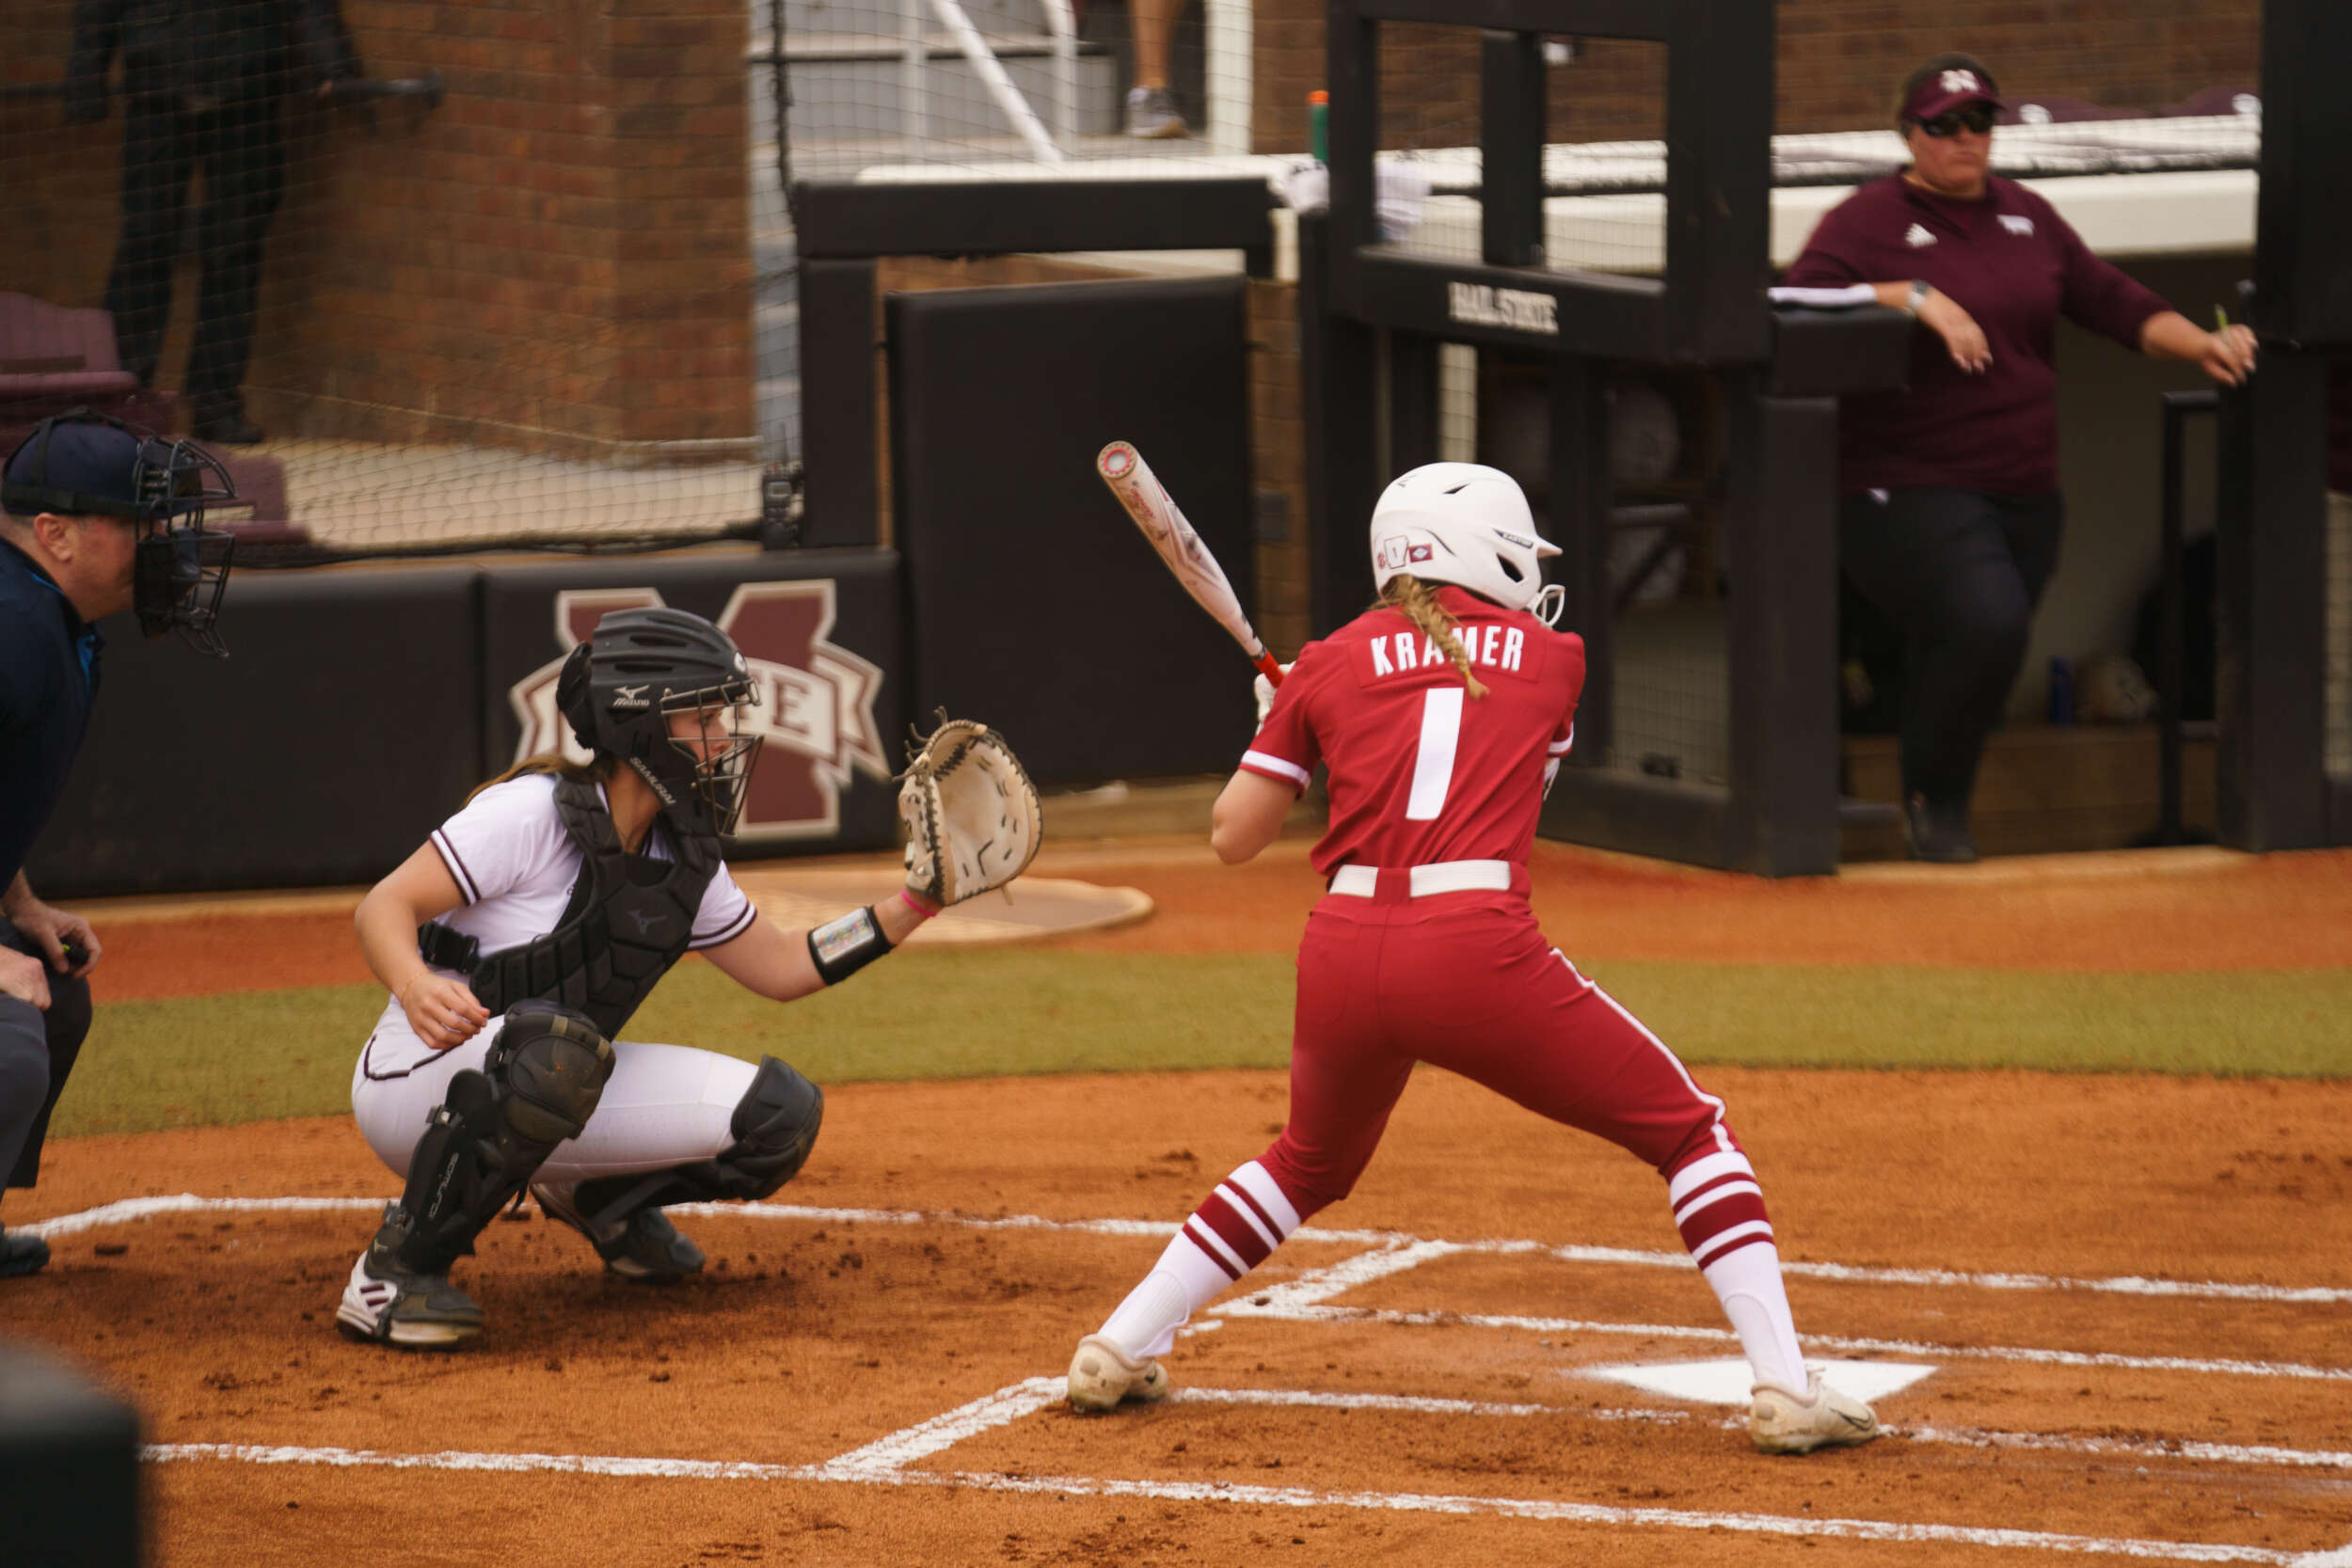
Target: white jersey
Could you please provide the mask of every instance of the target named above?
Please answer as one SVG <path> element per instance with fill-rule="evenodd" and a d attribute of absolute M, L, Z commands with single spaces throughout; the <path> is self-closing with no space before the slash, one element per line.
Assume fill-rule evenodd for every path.
<path fill-rule="evenodd" d="M 477 940 L 484 955 L 532 942 L 556 928 L 581 870 L 583 856 L 565 833 L 554 800 L 555 776 L 531 773 L 485 789 L 433 832 L 430 840 L 464 897 L 464 907 L 440 916 L 440 924 Z M 705 892 L 690 936 L 689 950 L 701 950 L 728 942 L 749 929 L 758 913 L 722 861 Z M 369 1043 L 362 1068 L 372 1076 L 402 1074 L 434 1053 L 415 1036 L 396 997 L 389 998 Z M 640 852 L 656 860 L 675 858 L 658 817 Z M 434 973 L 463 981 L 468 976 L 437 966 Z"/>

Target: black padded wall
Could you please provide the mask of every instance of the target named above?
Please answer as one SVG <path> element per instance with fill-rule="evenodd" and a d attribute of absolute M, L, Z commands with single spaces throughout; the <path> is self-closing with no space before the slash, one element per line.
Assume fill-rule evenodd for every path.
<path fill-rule="evenodd" d="M 1253 732 L 1249 667 L 1229 637 L 1185 595 L 1095 474 L 1096 452 L 1114 438 L 1136 444 L 1232 578 L 1245 609 L 1253 604 L 1244 281 L 1224 278 L 1062 284 L 892 294 L 887 303 L 896 533 L 908 578 L 908 676 L 914 710 L 981 718 L 1004 731 L 1041 784 L 1230 770 Z"/>
<path fill-rule="evenodd" d="M 552 677 L 564 651 L 609 607 L 661 602 L 718 620 L 741 645 L 762 687 L 755 722 L 766 737 L 733 858 L 886 847 L 896 841 L 894 772 L 902 761 L 901 579 L 898 556 L 872 548 L 768 552 L 734 546 L 616 559 L 235 573 L 223 610 L 230 659 L 206 659 L 171 640 L 142 641 L 126 615 L 110 626 L 98 709 L 64 796 L 28 860 L 25 873 L 38 893 L 53 897 L 369 883 L 411 854 L 478 783 L 516 759 L 529 712 L 540 721 L 534 746 L 553 740 Z"/>
<path fill-rule="evenodd" d="M 103 681 L 90 728 L 63 797 L 27 861 L 26 877 L 44 897 L 360 882 L 382 875 L 415 847 L 483 772 L 478 715 L 481 659 L 471 567 L 231 573 L 220 624 L 232 656 L 224 661 L 199 656 L 173 638 L 143 641 L 128 615 L 107 622 Z"/>
<path fill-rule="evenodd" d="M 565 653 L 610 610 L 658 603 L 706 616 L 735 638 L 762 690 L 751 721 L 763 737 L 731 860 L 809 849 L 849 850 L 886 847 L 896 840 L 895 789 L 887 782 L 903 761 L 904 713 L 898 671 L 900 575 L 895 554 L 872 549 L 768 551 L 728 547 L 607 561 L 492 565 L 483 568 L 485 661 L 481 721 L 493 771 L 563 738 L 552 702 L 555 674 Z"/>

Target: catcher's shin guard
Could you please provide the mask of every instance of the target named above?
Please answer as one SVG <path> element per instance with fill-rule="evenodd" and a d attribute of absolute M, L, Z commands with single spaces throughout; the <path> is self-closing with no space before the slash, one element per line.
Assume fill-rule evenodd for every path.
<path fill-rule="evenodd" d="M 559 1144 L 579 1134 L 592 1115 L 615 1064 L 612 1048 L 581 1013 L 534 1000 L 511 1007 L 481 1070 L 457 1071 L 412 1154 L 405 1195 L 379 1232 L 375 1243 L 407 1270 L 425 1275 L 442 1275 L 525 1184 Z"/>

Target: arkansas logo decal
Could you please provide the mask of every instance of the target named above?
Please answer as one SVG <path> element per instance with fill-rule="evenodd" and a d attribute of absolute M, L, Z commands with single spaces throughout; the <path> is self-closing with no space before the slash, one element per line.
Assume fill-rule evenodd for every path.
<path fill-rule="evenodd" d="M 755 685 L 755 697 L 743 721 L 744 733 L 763 737 L 736 835 L 739 841 L 821 838 L 838 832 L 839 797 L 856 770 L 885 783 L 890 777 L 873 711 L 883 673 L 870 661 L 826 640 L 835 619 L 835 585 L 830 578 L 740 584 L 715 623 L 740 649 Z M 580 761 L 587 758 L 556 708 L 556 686 L 564 657 L 612 610 L 663 606 L 660 592 L 649 589 L 561 591 L 554 602 L 555 657 L 510 689 L 510 703 L 523 728 L 514 760 L 557 749 Z"/>

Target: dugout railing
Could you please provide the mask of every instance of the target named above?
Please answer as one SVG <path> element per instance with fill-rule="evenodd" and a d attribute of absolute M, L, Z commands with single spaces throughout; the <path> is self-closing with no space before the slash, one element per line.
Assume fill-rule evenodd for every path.
<path fill-rule="evenodd" d="M 1543 822 L 1547 835 L 1773 876 L 1834 871 L 1843 822 L 1891 809 L 1840 801 L 1836 682 L 1836 398 L 1903 384 L 1911 322 L 1883 308 L 1829 314 L 1774 309 L 1768 304 L 1775 7 L 1768 0 L 1329 0 L 1330 209 L 1299 217 L 1300 311 L 1316 629 L 1337 626 L 1372 597 L 1359 525 L 1388 475 L 1436 457 L 1439 343 L 1471 343 L 1541 356 L 1550 366 L 1550 527 L 1569 607 L 1563 623 L 1586 638 L 1589 673 L 1573 767 L 1563 771 Z M 2352 177 L 2352 100 L 2340 87 L 2352 60 L 2352 9 L 2311 0 L 2272 0 L 2265 8 L 2260 205 L 2250 317 L 2264 340 L 2262 372 L 2220 400 L 2218 808 L 2222 842 L 2253 850 L 2352 843 L 2352 781 L 2324 771 L 2326 351 L 2352 346 L 2352 209 L 2339 195 Z M 1617 672 L 1608 555 L 1613 513 L 1603 388 L 1611 365 L 1695 367 L 1719 384 L 1726 436 L 1720 474 L 1730 727 L 1727 779 L 1710 785 L 1609 767 Z M 1665 49 L 1665 247 L 1658 277 L 1586 273 L 1544 265 L 1546 103 L 1540 40 L 1547 35 L 1648 40 Z M 1478 259 L 1413 255 L 1379 237 L 1375 212 L 1381 28 L 1396 22 L 1483 29 Z M 2177 747 L 2165 776 L 2177 813 Z"/>
<path fill-rule="evenodd" d="M 1438 345 L 1451 341 L 1542 356 L 1549 365 L 1551 486 L 1548 520 L 1568 604 L 1561 624 L 1585 638 L 1589 671 L 1574 752 L 1545 812 L 1546 834 L 1647 854 L 1778 876 L 1835 871 L 1844 820 L 1890 809 L 1841 805 L 1836 685 L 1836 394 L 1901 383 L 1910 322 L 1895 310 L 1774 311 L 1768 302 L 1775 7 L 1768 0 L 1334 0 L 1328 8 L 1331 174 L 1328 214 L 1299 217 L 1302 356 L 1317 629 L 1337 626 L 1373 596 L 1359 530 L 1386 476 L 1437 456 Z M 1718 378 L 1724 412 L 1723 543 L 1730 675 L 1728 778 L 1721 784 L 1656 777 L 1607 765 L 1615 725 L 1614 600 L 1607 563 L 1613 525 L 1605 387 L 1612 365 L 1695 367 Z M 1629 277 L 1544 265 L 1546 97 L 1541 39 L 1548 34 L 1646 40 L 1665 48 L 1665 252 L 1661 277 Z M 1480 256 L 1476 261 L 1410 253 L 1379 238 L 1375 213 L 1381 26 L 1400 21 L 1486 28 L 1482 47 Z"/>

